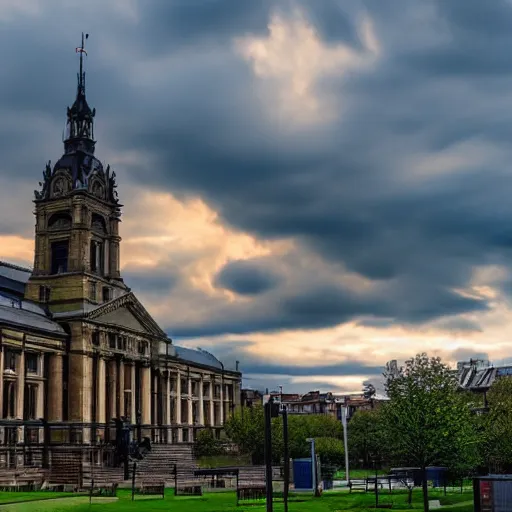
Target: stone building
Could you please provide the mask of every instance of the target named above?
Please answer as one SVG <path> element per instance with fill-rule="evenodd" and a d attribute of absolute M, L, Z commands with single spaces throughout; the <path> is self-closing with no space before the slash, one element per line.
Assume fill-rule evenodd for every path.
<path fill-rule="evenodd" d="M 0 444 L 5 447 L 42 444 L 43 438 L 41 419 L 49 424 L 51 444 L 93 445 L 106 443 L 111 435 L 109 426 L 114 418 L 124 417 L 141 427 L 156 443 L 177 443 L 193 441 L 197 428 L 212 427 L 219 436 L 225 420 L 240 403 L 241 375 L 236 368 L 227 368 L 210 353 L 175 346 L 124 282 L 120 270 L 120 236 L 121 206 L 116 190 L 116 175 L 95 156 L 94 123 L 95 111 L 87 103 L 81 61 L 76 100 L 67 111 L 67 126 L 62 157 L 53 166 L 47 163 L 39 189 L 35 194 L 35 253 L 33 270 L 5 263 L 0 263 L 0 369 Z"/>

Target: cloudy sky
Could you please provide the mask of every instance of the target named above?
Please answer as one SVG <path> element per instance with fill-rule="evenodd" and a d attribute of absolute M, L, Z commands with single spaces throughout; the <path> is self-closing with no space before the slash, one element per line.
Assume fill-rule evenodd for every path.
<path fill-rule="evenodd" d="M 124 278 L 177 344 L 206 348 L 227 361 L 240 360 L 247 386 L 307 390 L 360 391 L 363 380 L 380 375 L 382 365 L 391 358 L 403 359 L 423 349 L 452 363 L 480 353 L 497 362 L 511 356 L 512 232 L 512 2 L 508 0 L 115 0 L 0 0 L 0 259 L 31 265 L 34 221 L 31 201 L 46 162 L 60 158 L 66 106 L 74 100 L 80 32 L 88 31 L 87 92 L 90 105 L 96 107 L 97 156 L 116 170 L 124 210 L 122 258 Z"/>

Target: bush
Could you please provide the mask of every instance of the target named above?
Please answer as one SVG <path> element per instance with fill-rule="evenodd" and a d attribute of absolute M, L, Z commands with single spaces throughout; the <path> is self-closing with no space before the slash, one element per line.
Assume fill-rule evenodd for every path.
<path fill-rule="evenodd" d="M 219 455 L 223 454 L 223 447 L 221 442 L 215 438 L 211 429 L 203 429 L 198 432 L 196 437 L 195 450 L 197 457 L 203 457 Z"/>
<path fill-rule="evenodd" d="M 342 467 L 345 462 L 345 454 L 343 442 L 337 438 L 327 437 L 320 437 L 315 439 L 315 446 L 316 452 L 320 457 L 322 465 L 337 467 Z"/>

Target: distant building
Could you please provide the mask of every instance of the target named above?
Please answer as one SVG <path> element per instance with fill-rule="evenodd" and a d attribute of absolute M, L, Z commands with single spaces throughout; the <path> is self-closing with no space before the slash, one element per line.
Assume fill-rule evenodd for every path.
<path fill-rule="evenodd" d="M 256 405 L 262 405 L 263 401 L 263 394 L 257 390 L 249 389 L 242 389 L 241 394 L 241 403 L 242 407 L 252 407 Z"/>

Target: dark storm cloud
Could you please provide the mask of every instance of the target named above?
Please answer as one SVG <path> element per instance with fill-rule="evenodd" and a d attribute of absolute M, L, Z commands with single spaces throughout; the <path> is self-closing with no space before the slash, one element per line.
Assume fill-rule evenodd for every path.
<path fill-rule="evenodd" d="M 221 269 L 215 277 L 215 282 L 216 286 L 225 288 L 241 295 L 257 295 L 273 288 L 279 284 L 280 278 L 271 270 L 243 260 L 229 262 Z"/>
<path fill-rule="evenodd" d="M 126 284 L 136 293 L 151 295 L 166 295 L 170 294 L 179 281 L 179 275 L 175 269 L 165 269 L 161 268 L 156 272 L 152 270 L 148 272 L 133 271 L 128 269 L 123 272 L 123 278 Z"/>
<path fill-rule="evenodd" d="M 326 260 L 369 278 L 376 286 L 363 294 L 316 276 L 318 268 L 288 270 L 298 284 L 291 288 L 285 281 L 263 284 L 271 266 L 252 274 L 252 282 L 239 273 L 227 284 L 235 290 L 255 293 L 250 305 L 220 304 L 198 321 L 170 318 L 168 327 L 174 336 L 324 327 L 364 317 L 391 323 L 412 325 L 489 307 L 485 301 L 464 297 L 454 291 L 468 285 L 474 266 L 492 263 L 510 265 L 512 202 L 512 182 L 508 172 L 512 131 L 512 61 L 507 54 L 511 8 L 505 1 L 434 2 L 401 0 L 354 2 L 342 9 L 339 2 L 285 2 L 213 0 L 163 1 L 139 2 L 139 23 L 126 22 L 112 10 L 79 18 L 66 6 L 58 18 L 50 13 L 3 25 L 0 34 L 4 71 L 0 86 L 2 177 L 12 173 L 12 184 L 33 175 L 35 189 L 45 160 L 58 158 L 62 151 L 60 137 L 66 108 L 74 97 L 76 61 L 73 50 L 83 22 L 91 22 L 99 37 L 91 37 L 91 56 L 88 65 L 88 92 L 92 105 L 98 107 L 96 133 L 102 135 L 98 145 L 122 156 L 132 150 L 152 156 L 142 165 L 128 163 L 128 178 L 142 187 L 201 196 L 231 225 L 264 238 L 293 237 L 299 250 L 303 244 Z M 233 38 L 249 34 L 268 36 L 267 25 L 274 8 L 285 14 L 299 5 L 326 45 L 343 43 L 360 52 L 363 45 L 357 28 L 363 16 L 369 16 L 382 51 L 372 68 L 340 77 L 323 77 L 316 85 L 317 96 L 336 94 L 343 107 L 330 123 L 290 131 L 286 120 L 272 121 L 250 64 L 233 52 Z M 137 274 L 128 280 L 134 288 L 163 294 L 178 288 L 171 273 L 153 275 Z M 431 157 L 460 158 L 477 144 L 483 157 L 462 159 L 446 170 Z M 39 126 L 29 120 L 39 116 L 47 121 Z M 416 169 L 422 159 L 427 170 Z M 260 300 L 255 291 L 266 290 Z M 156 59 L 171 55 L 169 62 Z M 312 279 L 300 281 L 309 272 Z"/>

